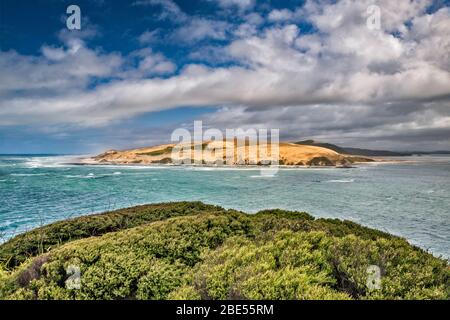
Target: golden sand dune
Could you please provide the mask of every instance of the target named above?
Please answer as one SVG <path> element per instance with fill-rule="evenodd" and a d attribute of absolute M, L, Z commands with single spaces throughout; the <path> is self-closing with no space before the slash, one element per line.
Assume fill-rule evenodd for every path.
<path fill-rule="evenodd" d="M 187 163 L 201 164 L 206 165 L 262 165 L 269 164 L 270 160 L 275 158 L 276 149 L 269 144 L 254 146 L 250 146 L 246 145 L 238 146 L 236 142 L 221 143 L 221 141 L 210 141 L 199 144 L 187 144 L 183 145 L 182 150 L 178 150 L 175 144 L 167 144 L 144 148 L 120 151 L 115 150 L 111 150 L 90 159 L 91 163 L 114 164 L 171 164 L 178 163 L 177 160 Z M 278 147 L 279 161 L 279 165 L 300 166 L 347 166 L 357 162 L 366 162 L 375 161 L 369 158 L 344 155 L 323 147 L 301 145 L 285 142 L 281 142 Z"/>

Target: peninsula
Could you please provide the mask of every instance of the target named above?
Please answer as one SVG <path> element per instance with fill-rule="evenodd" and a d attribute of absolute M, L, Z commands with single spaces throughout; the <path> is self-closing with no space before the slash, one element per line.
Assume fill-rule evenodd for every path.
<path fill-rule="evenodd" d="M 355 163 L 377 161 L 368 157 L 355 155 L 343 154 L 331 149 L 324 147 L 308 145 L 303 145 L 287 142 L 281 142 L 279 145 L 279 164 L 289 166 L 349 166 Z M 159 164 L 172 164 L 172 154 L 175 144 L 164 144 L 155 146 L 121 151 L 115 150 L 110 150 L 103 153 L 92 158 L 83 160 L 87 163 L 94 164 L 138 164 L 142 165 Z M 231 160 L 226 162 L 227 165 L 263 165 L 267 162 L 265 158 L 258 155 L 257 159 L 253 160 L 249 157 L 249 146 L 238 146 L 234 144 L 234 156 Z M 223 152 L 208 152 L 208 154 L 203 156 L 202 164 L 207 165 L 215 165 L 220 162 L 225 163 L 224 158 L 226 153 L 225 146 Z M 210 141 L 201 143 L 201 150 L 217 150 L 216 142 Z M 192 144 L 192 155 L 194 152 L 194 144 Z M 270 143 L 266 149 L 271 149 Z M 240 153 L 243 157 L 237 157 Z"/>

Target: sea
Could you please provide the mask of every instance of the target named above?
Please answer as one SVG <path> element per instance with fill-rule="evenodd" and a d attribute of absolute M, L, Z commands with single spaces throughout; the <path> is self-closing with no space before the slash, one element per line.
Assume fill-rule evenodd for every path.
<path fill-rule="evenodd" d="M 282 168 L 274 175 L 261 174 L 259 167 L 213 167 L 82 165 L 74 164 L 80 156 L 69 155 L 0 155 L 0 241 L 4 242 L 15 235 L 55 221 L 142 204 L 181 201 L 199 201 L 253 213 L 263 209 L 276 208 L 307 212 L 316 217 L 336 218 L 349 220 L 406 238 L 409 242 L 446 259 L 450 258 L 450 156 L 426 156 L 404 157 L 391 162 L 362 164 L 352 168 Z"/>

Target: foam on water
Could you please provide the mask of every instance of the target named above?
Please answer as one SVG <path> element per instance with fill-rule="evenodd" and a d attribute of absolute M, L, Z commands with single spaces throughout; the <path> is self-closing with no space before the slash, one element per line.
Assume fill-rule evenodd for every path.
<path fill-rule="evenodd" d="M 110 173 L 104 172 L 106 173 L 97 174 L 90 172 L 86 174 L 80 175 L 75 175 L 67 174 L 62 177 L 68 178 L 72 178 L 89 179 L 96 179 L 108 177 L 113 177 L 122 175 L 124 173 L 117 171 Z M 129 173 L 132 174 L 134 173 Z"/>
<path fill-rule="evenodd" d="M 39 156 L 37 157 L 29 157 L 25 158 L 22 165 L 27 168 L 55 168 L 62 167 L 72 164 L 70 163 L 78 162 L 79 156 Z"/>
<path fill-rule="evenodd" d="M 92 179 L 96 177 L 93 175 L 89 175 L 89 174 L 87 175 L 64 175 L 65 178 L 70 178 L 87 179 Z"/>
<path fill-rule="evenodd" d="M 330 180 L 324 182 L 333 183 L 351 183 L 355 181 L 354 179 L 336 179 L 334 180 Z"/>
<path fill-rule="evenodd" d="M 266 175 L 260 174 L 262 175 L 253 175 L 249 177 L 251 178 L 274 178 L 277 176 L 275 175 Z"/>

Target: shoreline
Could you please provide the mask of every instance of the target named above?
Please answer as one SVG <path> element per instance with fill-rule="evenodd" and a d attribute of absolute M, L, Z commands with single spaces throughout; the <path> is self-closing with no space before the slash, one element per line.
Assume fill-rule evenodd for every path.
<path fill-rule="evenodd" d="M 374 161 L 355 162 L 350 165 L 277 165 L 273 166 L 257 165 L 238 165 L 234 164 L 230 165 L 186 164 L 181 164 L 145 163 L 134 163 L 98 161 L 90 158 L 79 158 L 77 162 L 63 163 L 67 165 L 90 166 L 108 166 L 139 167 L 180 168 L 184 167 L 191 168 L 213 168 L 222 169 L 226 168 L 241 169 L 259 169 L 275 167 L 282 169 L 335 169 L 350 169 L 357 168 L 357 166 L 385 164 L 414 163 L 421 161 L 407 160 L 373 159 Z"/>

